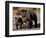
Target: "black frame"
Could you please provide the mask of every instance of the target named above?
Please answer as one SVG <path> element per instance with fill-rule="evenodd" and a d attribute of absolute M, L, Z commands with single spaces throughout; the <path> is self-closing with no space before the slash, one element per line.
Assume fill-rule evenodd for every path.
<path fill-rule="evenodd" d="M 25 36 L 36 35 L 44 35 L 45 33 L 45 3 L 41 3 L 31 2 L 25 2 L 13 1 L 5 1 L 5 35 L 6 37 L 10 37 L 21 36 Z M 29 34 L 17 35 L 9 35 L 9 3 L 18 3 L 29 4 L 34 4 L 39 5 L 43 5 L 43 25 L 44 25 L 43 29 L 43 33 L 35 34 Z"/>

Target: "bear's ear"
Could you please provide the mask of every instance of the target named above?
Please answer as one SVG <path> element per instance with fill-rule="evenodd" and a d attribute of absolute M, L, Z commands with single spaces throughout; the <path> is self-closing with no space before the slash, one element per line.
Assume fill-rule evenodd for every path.
<path fill-rule="evenodd" d="M 36 10 L 36 8 L 33 8 L 33 10 Z"/>

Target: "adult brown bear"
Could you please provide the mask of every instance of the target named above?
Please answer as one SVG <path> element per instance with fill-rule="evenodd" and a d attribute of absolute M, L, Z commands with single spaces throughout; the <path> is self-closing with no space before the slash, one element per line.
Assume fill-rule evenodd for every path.
<path fill-rule="evenodd" d="M 31 21 L 34 21 L 35 25 L 35 29 L 37 26 L 37 17 L 36 13 L 32 10 L 30 13 L 30 17 Z M 32 22 L 30 22 L 30 29 L 32 26 Z"/>

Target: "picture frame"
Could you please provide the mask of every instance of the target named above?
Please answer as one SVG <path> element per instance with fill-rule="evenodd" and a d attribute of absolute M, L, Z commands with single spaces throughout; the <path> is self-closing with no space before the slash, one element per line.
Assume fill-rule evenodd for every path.
<path fill-rule="evenodd" d="M 19 2 L 19 1 L 5 1 L 5 35 L 6 37 L 16 37 L 17 36 L 18 37 L 18 36 L 32 36 L 32 35 L 44 35 L 45 34 L 45 3 L 37 3 L 37 2 Z M 11 7 L 15 7 L 16 6 L 17 7 L 18 6 L 18 7 L 22 7 L 23 6 L 23 7 L 30 7 L 32 5 L 32 9 L 33 7 L 38 7 L 39 8 L 40 7 L 42 10 L 41 11 L 42 11 L 41 16 L 42 18 L 40 18 L 42 22 L 41 23 L 43 23 L 43 24 L 41 24 L 42 26 L 39 27 L 41 28 L 40 32 L 38 33 L 37 30 L 36 31 L 28 31 L 28 32 L 26 31 L 26 32 L 24 31 L 24 32 L 22 31 L 22 33 L 19 31 L 19 34 L 18 34 L 18 31 L 16 31 L 16 33 L 15 33 L 15 30 L 14 33 L 10 31 L 11 29 L 10 29 L 12 25 L 9 25 L 10 24 L 10 21 L 11 19 L 10 18 L 13 17 L 10 15 L 11 13 L 10 11 L 11 10 Z M 33 32 L 37 32 L 33 34 Z M 10 4 L 12 5 L 10 6 Z M 11 35 L 10 33 L 12 33 Z M 23 5 L 23 4 L 25 4 Z M 30 4 L 32 4 L 30 5 Z M 19 6 L 19 5 L 21 5 Z M 26 6 L 26 5 L 28 5 Z M 37 5 L 35 6 L 35 5 Z M 42 32 L 41 31 L 42 30 Z M 24 5 L 25 5 L 25 6 Z M 41 7 L 40 6 L 41 6 Z M 42 9 L 43 8 L 43 9 Z M 10 17 L 11 16 L 11 17 Z M 12 21 L 11 21 L 12 22 Z M 25 32 L 25 33 L 24 32 Z M 26 32 L 27 32 L 27 33 Z M 14 33 L 15 33 L 15 34 Z"/>

